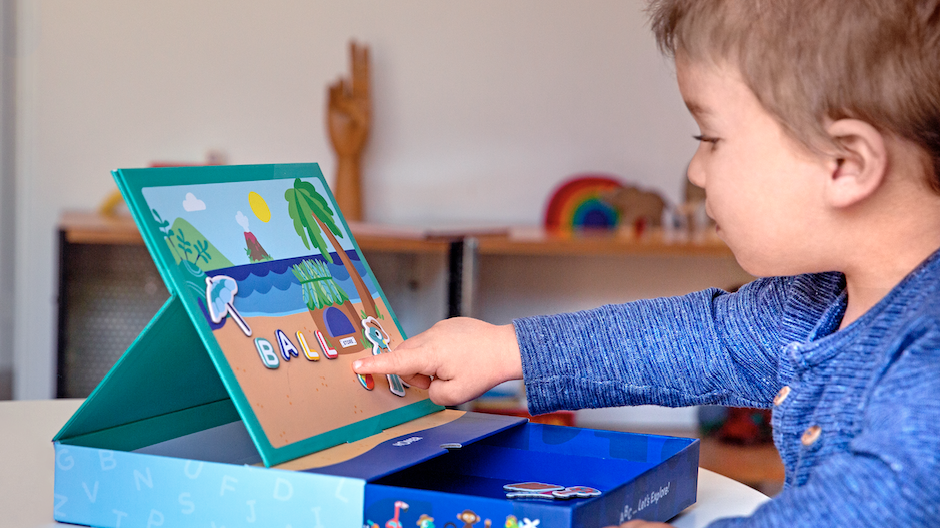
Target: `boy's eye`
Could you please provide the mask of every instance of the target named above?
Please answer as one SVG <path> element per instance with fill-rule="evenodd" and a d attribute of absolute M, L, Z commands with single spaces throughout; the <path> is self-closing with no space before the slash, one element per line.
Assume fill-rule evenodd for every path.
<path fill-rule="evenodd" d="M 692 137 L 699 142 L 705 142 L 714 144 L 718 142 L 719 138 L 703 135 L 696 135 Z"/>

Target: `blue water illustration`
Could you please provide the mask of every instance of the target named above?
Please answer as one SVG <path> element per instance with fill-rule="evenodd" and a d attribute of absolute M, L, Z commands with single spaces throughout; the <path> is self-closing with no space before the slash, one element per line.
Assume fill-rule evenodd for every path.
<path fill-rule="evenodd" d="M 235 297 L 234 304 L 242 316 L 283 316 L 307 311 L 300 282 L 292 272 L 290 267 L 306 260 L 316 260 L 327 264 L 328 269 L 338 287 L 342 289 L 352 303 L 362 302 L 351 278 L 342 264 L 333 264 L 326 261 L 321 254 L 293 258 L 267 261 L 213 270 L 205 274 L 209 276 L 225 275 L 234 279 L 238 285 L 238 291 Z M 378 295 L 378 291 L 355 249 L 345 251 L 374 299 Z M 333 253 L 335 262 L 340 262 L 339 256 Z"/>

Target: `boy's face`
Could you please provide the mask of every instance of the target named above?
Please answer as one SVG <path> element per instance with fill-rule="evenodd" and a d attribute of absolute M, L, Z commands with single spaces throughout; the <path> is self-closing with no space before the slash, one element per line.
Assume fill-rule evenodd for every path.
<path fill-rule="evenodd" d="M 688 175 L 692 182 L 706 189 L 706 211 L 717 223 L 719 236 L 727 243 L 744 269 L 755 276 L 791 275 L 825 270 L 827 264 L 819 259 L 826 254 L 823 237 L 816 234 L 824 221 L 823 186 L 829 176 L 826 157 L 812 153 L 789 136 L 774 117 L 765 110 L 741 79 L 737 69 L 727 65 L 695 62 L 680 54 L 676 61 L 679 89 L 700 130 L 700 144 L 689 166 Z"/>

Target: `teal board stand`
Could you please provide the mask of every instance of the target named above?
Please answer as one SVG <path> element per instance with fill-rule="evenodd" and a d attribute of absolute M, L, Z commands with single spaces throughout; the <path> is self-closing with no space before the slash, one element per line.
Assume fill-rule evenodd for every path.
<path fill-rule="evenodd" d="M 356 357 L 389 349 L 406 337 L 341 214 L 317 164 L 190 167 L 118 170 L 113 174 L 149 250 L 171 294 L 170 298 L 54 440 L 65 444 L 128 451 L 192 433 L 242 420 L 266 467 L 346 442 L 352 442 L 442 409 L 429 400 L 425 391 L 401 388 L 397 379 L 359 379 L 347 365 Z"/>
<path fill-rule="evenodd" d="M 199 337 L 177 297 L 172 296 L 80 408 L 55 437 L 56 442 L 67 438 L 70 444 L 129 451 L 200 430 L 208 426 L 222 425 L 238 420 L 239 416 Z M 183 370 L 178 365 L 187 365 Z"/>

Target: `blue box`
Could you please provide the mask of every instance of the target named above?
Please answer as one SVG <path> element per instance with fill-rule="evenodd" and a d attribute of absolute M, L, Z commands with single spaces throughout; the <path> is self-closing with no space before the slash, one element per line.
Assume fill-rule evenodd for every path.
<path fill-rule="evenodd" d="M 636 518 L 664 522 L 695 502 L 698 464 L 698 440 L 692 440 L 528 423 L 521 423 L 443 455 L 375 479 L 369 479 L 365 489 L 365 518 L 382 526 L 391 516 L 395 502 L 402 501 L 410 506 L 401 516 L 402 526 L 419 526 L 422 516 L 432 517 L 438 527 L 452 522 L 459 528 L 467 513 L 482 526 L 524 526 L 562 527 L 615 525 Z M 573 487 L 588 487 L 604 491 L 599 497 L 562 500 L 523 499 L 507 500 L 502 486 L 511 482 L 541 482 Z"/>
<path fill-rule="evenodd" d="M 420 428 L 422 423 L 446 423 L 394 436 L 343 462 L 320 465 L 334 457 L 347 457 L 326 451 L 283 465 L 290 469 L 260 467 L 260 458 L 241 422 L 234 422 L 129 452 L 56 442 L 55 520 L 104 527 L 137 526 L 321 526 L 340 527 L 383 526 L 395 518 L 404 526 L 465 526 L 468 520 L 479 519 L 470 526 L 528 526 L 551 527 L 604 526 L 636 519 L 666 521 L 696 501 L 699 440 L 536 424 L 516 418 L 446 410 L 398 428 Z M 502 485 L 528 481 L 597 488 L 603 492 L 599 497 L 566 500 L 506 499 Z M 359 452 L 363 448 L 351 443 L 347 451 Z M 396 503 L 408 505 L 396 514 Z M 442 444 L 461 444 L 446 450 Z"/>
<path fill-rule="evenodd" d="M 170 294 L 168 301 L 56 437 L 54 519 L 93 526 L 314 527 L 562 527 L 618 524 L 634 518 L 665 521 L 695 502 L 699 444 L 697 440 L 533 424 L 519 418 L 446 410 L 432 403 L 424 390 L 404 386 L 397 377 L 356 377 L 349 365 L 356 357 L 388 352 L 406 337 L 315 164 L 122 170 L 114 175 Z M 506 485 L 513 494 L 528 490 L 528 498 L 508 497 Z"/>

